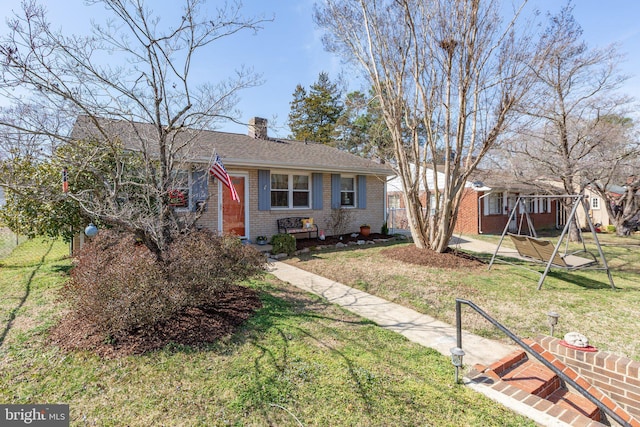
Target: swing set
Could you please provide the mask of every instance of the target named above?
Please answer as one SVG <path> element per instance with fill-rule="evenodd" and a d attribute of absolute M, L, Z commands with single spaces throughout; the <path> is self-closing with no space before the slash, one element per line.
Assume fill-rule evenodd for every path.
<path fill-rule="evenodd" d="M 605 270 L 612 289 L 616 289 L 595 229 L 584 202 L 584 195 L 528 195 L 524 196 L 518 196 L 489 265 L 489 270 L 495 262 L 501 262 L 520 267 L 540 274 L 537 290 L 540 290 L 551 268 L 557 268 L 571 271 L 584 269 Z M 532 199 L 572 199 L 572 209 L 566 220 L 558 241 L 555 245 L 550 241 L 538 237 L 525 202 Z M 580 227 L 577 228 L 582 244 L 582 249 L 577 251 L 569 252 L 569 231 L 575 223 L 578 206 L 583 206 L 587 223 L 596 245 L 598 252 L 598 257 L 587 250 Z M 520 257 L 525 260 L 545 265 L 544 273 L 497 257 L 500 248 L 507 235 L 511 239 Z M 517 233 L 509 232 L 510 224 L 517 219 L 520 215 L 517 225 Z M 522 233 L 526 225 L 527 233 Z M 560 250 L 564 241 L 564 251 Z"/>

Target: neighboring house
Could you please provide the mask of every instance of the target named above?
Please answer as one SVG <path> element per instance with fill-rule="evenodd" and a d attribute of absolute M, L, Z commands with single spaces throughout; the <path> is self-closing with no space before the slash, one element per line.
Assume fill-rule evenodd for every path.
<path fill-rule="evenodd" d="M 588 185 L 584 191 L 587 208 L 589 212 L 589 216 L 593 224 L 599 224 L 606 227 L 608 225 L 614 225 L 607 211 L 607 207 L 604 203 L 610 203 L 605 199 L 604 199 L 590 187 Z M 607 192 L 614 200 L 622 196 L 627 192 L 627 188 L 620 185 L 609 185 L 607 188 Z M 582 227 L 586 227 L 587 223 L 584 211 L 578 211 L 578 221 Z M 638 221 L 640 219 L 640 215 L 636 215 L 634 221 Z M 636 193 L 636 197 L 640 198 L 640 192 Z"/>
<path fill-rule="evenodd" d="M 606 206 L 607 200 L 602 198 L 599 194 L 594 191 L 588 186 L 585 190 L 585 199 L 587 203 L 588 213 L 593 224 L 599 224 L 605 227 L 612 224 L 607 211 Z M 618 197 L 625 193 L 625 187 L 615 186 L 608 187 L 609 192 Z M 579 223 L 583 227 L 587 227 L 587 222 L 585 216 L 585 212 L 582 210 L 578 210 L 577 214 Z"/>
<path fill-rule="evenodd" d="M 538 194 L 535 186 L 518 183 L 511 177 L 498 171 L 476 171 L 473 176 L 474 180 L 467 183 L 463 192 L 454 233 L 473 234 L 502 234 L 519 195 L 533 195 Z M 526 219 L 523 215 L 527 209 L 535 230 L 555 227 L 564 224 L 564 218 L 558 212 L 556 201 L 543 198 L 536 198 L 529 200 L 526 206 L 517 207 L 518 213 L 509 225 L 509 230 L 517 231 L 523 218 L 526 228 Z M 388 189 L 389 225 L 393 230 L 407 228 L 404 212 L 404 203 L 401 183 L 397 177 L 389 181 Z M 421 188 L 421 199 L 424 204 L 426 200 L 426 192 Z M 437 172 L 439 182 L 444 182 L 444 174 Z M 428 176 L 432 177 L 434 172 L 429 172 Z M 430 178 L 428 185 L 432 187 Z"/>
<path fill-rule="evenodd" d="M 271 236 L 278 233 L 277 220 L 288 217 L 313 218 L 315 224 L 329 236 L 334 231 L 328 226 L 333 210 L 343 208 L 351 211 L 351 222 L 346 228 L 347 232 L 357 231 L 362 223 L 369 223 L 373 230 L 380 230 L 386 215 L 385 178 L 394 173 L 387 166 L 320 144 L 271 138 L 267 134 L 267 120 L 260 118 L 250 120 L 248 135 L 211 131 L 200 131 L 189 136 L 193 139 L 183 160 L 185 168 L 176 172 L 183 175 L 184 188 L 178 188 L 175 209 L 193 212 L 199 204 L 205 203 L 205 209 L 198 221 L 199 225 L 218 232 L 233 233 L 242 238 L 254 241 L 257 236 Z M 219 155 L 237 191 L 240 202 L 233 201 L 227 188 L 207 172 L 215 152 Z M 133 125 L 128 122 L 113 121 L 109 126 L 123 141 L 126 147 L 133 150 L 139 149 L 137 139 L 127 138 Z M 91 134 L 92 125 L 82 116 L 74 128 L 74 137 L 81 138 Z M 135 132 L 153 132 L 149 125 L 135 124 Z"/>

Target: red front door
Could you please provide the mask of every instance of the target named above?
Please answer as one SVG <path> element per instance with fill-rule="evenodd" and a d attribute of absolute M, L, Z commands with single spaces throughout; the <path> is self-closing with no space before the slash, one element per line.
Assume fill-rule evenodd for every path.
<path fill-rule="evenodd" d="M 231 179 L 240 199 L 240 202 L 232 200 L 229 189 L 225 186 L 221 184 L 221 189 L 223 194 L 222 201 L 222 216 L 223 232 L 226 234 L 234 234 L 240 237 L 246 237 L 245 216 L 246 212 L 245 207 L 245 176 L 231 176 Z"/>

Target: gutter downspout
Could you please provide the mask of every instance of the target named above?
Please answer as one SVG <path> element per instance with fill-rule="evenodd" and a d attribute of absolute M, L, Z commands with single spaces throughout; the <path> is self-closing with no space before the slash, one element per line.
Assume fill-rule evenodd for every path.
<path fill-rule="evenodd" d="M 488 196 L 493 192 L 489 191 L 482 195 L 482 196 L 478 197 L 478 234 L 483 234 L 482 227 L 482 199 Z"/>

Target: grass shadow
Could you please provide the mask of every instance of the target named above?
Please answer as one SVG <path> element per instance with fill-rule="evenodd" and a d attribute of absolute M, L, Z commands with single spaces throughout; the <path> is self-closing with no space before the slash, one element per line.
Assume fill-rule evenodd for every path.
<path fill-rule="evenodd" d="M 570 272 L 561 271 L 555 270 L 551 270 L 547 276 L 570 283 L 583 288 L 593 290 L 598 290 L 605 289 L 612 290 L 611 286 L 606 277 L 606 273 L 603 273 L 605 276 L 602 281 L 589 278 Z"/>
<path fill-rule="evenodd" d="M 44 264 L 46 258 L 52 250 L 54 242 L 51 242 L 48 247 L 45 253 L 34 267 L 26 281 L 24 294 L 20 299 L 17 306 L 10 311 L 6 324 L 0 336 L 0 347 L 3 345 L 10 330 L 17 316 L 18 311 L 22 308 L 29 298 L 31 291 L 31 286 L 34 278 L 37 273 Z"/>

